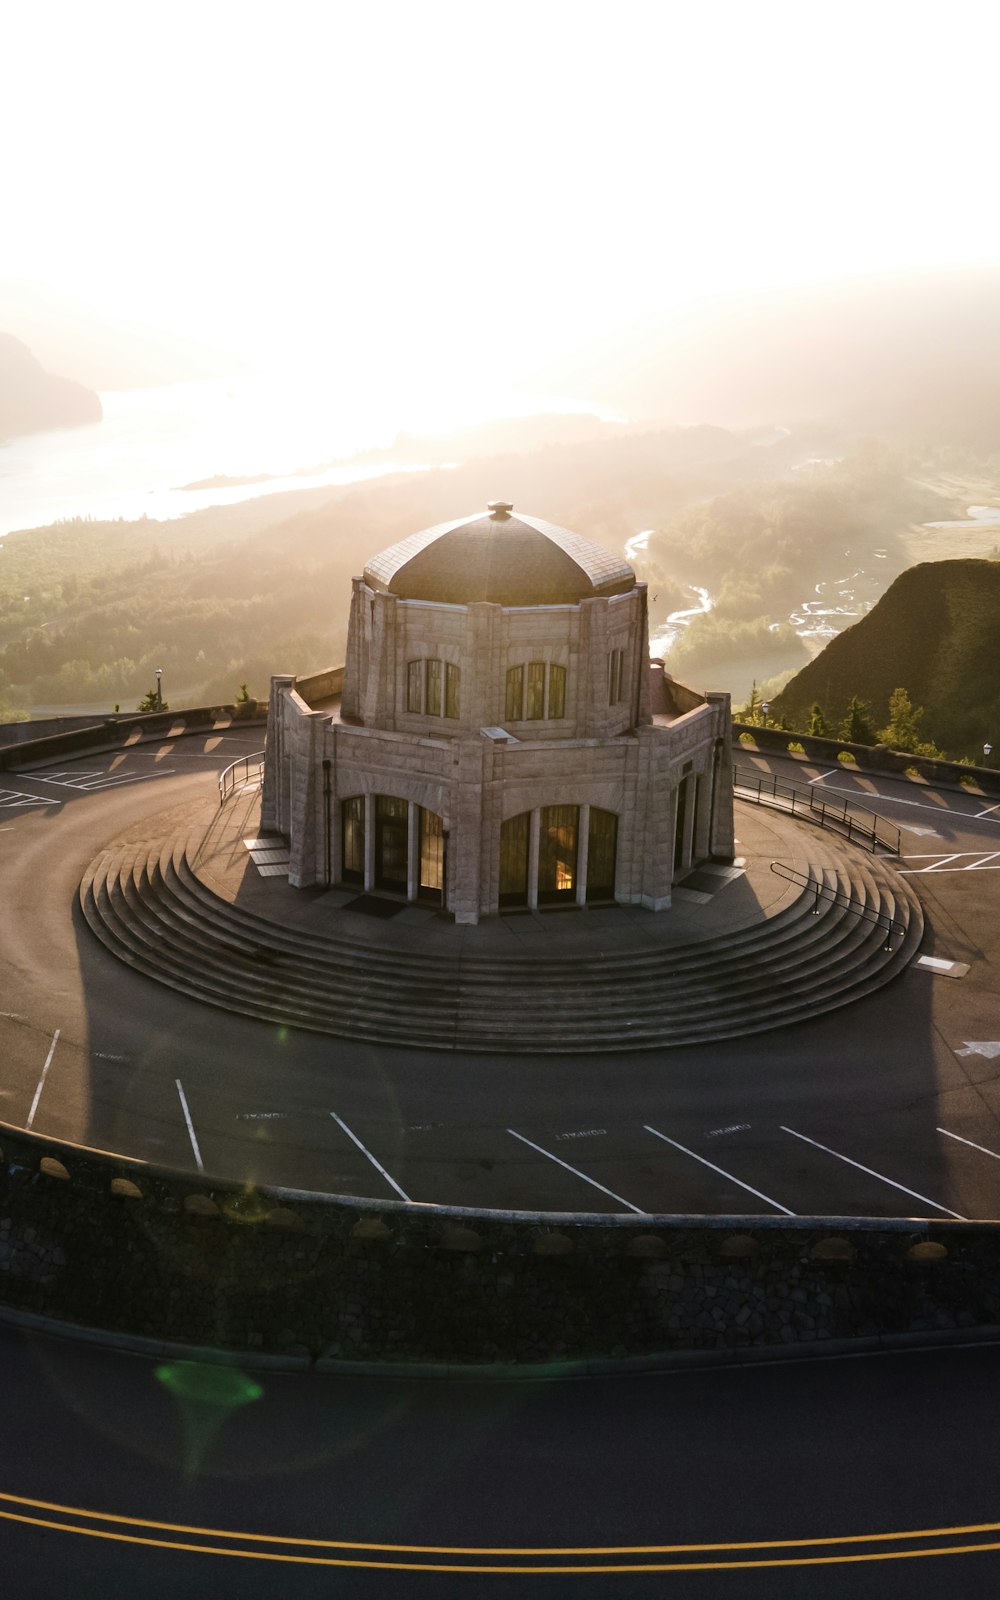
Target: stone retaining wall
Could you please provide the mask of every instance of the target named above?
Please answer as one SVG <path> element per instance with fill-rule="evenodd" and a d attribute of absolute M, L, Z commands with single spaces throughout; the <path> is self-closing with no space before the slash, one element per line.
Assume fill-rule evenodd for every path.
<path fill-rule="evenodd" d="M 100 1328 L 221 1348 L 321 1357 L 473 1363 L 599 1358 L 682 1350 L 806 1344 L 813 1341 L 1000 1323 L 1000 1224 L 838 1219 L 644 1217 L 483 1212 L 327 1197 L 286 1190 L 257 1191 L 105 1155 L 0 1126 L 0 1299 L 9 1306 Z"/>
<path fill-rule="evenodd" d="M 758 750 L 765 753 L 786 754 L 790 743 L 799 746 L 806 757 L 814 761 L 836 764 L 841 751 L 853 755 L 858 767 L 888 775 L 904 775 L 913 769 L 927 783 L 959 786 L 963 779 L 970 780 L 984 793 L 1000 795 L 1000 769 L 975 767 L 960 763 L 917 756 L 910 753 L 894 751 L 883 745 L 868 746 L 835 739 L 734 721 L 733 730 L 736 742 L 744 733 L 751 737 Z M 743 744 L 735 743 L 734 756 L 738 761 Z"/>
<path fill-rule="evenodd" d="M 223 730 L 234 724 L 241 726 L 263 725 L 266 720 L 266 707 L 258 711 L 256 701 L 240 704 L 137 714 L 129 716 L 112 716 L 66 732 L 28 739 L 0 748 L 0 771 L 40 764 L 59 758 L 71 759 L 82 754 L 103 752 L 129 747 L 152 740 L 165 740 L 191 734 Z"/>

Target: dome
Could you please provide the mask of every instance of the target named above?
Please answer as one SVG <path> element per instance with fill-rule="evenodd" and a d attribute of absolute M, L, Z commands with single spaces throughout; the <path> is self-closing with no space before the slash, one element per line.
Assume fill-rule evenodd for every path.
<path fill-rule="evenodd" d="M 499 501 L 490 503 L 486 512 L 435 525 L 402 540 L 368 561 L 363 578 L 370 588 L 402 598 L 464 605 L 484 601 L 505 606 L 573 605 L 584 599 L 622 594 L 637 582 L 632 568 L 620 557 L 576 533 L 532 516 L 512 516 L 513 505 Z"/>

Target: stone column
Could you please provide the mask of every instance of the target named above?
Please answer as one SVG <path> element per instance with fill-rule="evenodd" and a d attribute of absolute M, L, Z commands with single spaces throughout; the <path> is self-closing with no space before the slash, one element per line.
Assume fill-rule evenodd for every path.
<path fill-rule="evenodd" d="M 365 849 L 364 888 L 366 892 L 370 892 L 374 887 L 375 877 L 375 796 L 369 791 L 365 796 Z"/>
<path fill-rule="evenodd" d="M 269 698 L 261 808 L 261 832 L 288 832 L 283 810 L 283 774 L 285 769 L 284 724 L 285 692 L 294 687 L 294 675 L 276 675 L 272 678 Z"/>
<path fill-rule="evenodd" d="M 291 796 L 289 809 L 290 855 L 288 881 L 294 888 L 314 885 L 322 876 L 323 850 L 322 832 L 324 824 L 322 758 L 328 717 L 320 711 L 298 716 L 291 740 L 289 759 Z"/>
<path fill-rule="evenodd" d="M 535 912 L 538 907 L 538 875 L 540 828 L 540 810 L 536 808 L 531 811 L 529 830 L 528 873 L 528 907 Z"/>
<path fill-rule="evenodd" d="M 713 764 L 710 832 L 708 852 L 713 861 L 732 862 L 734 855 L 735 843 L 733 809 L 733 770 L 732 725 L 730 695 L 719 692 L 709 692 L 706 699 L 715 707 L 717 720 Z"/>
<path fill-rule="evenodd" d="M 576 903 L 580 908 L 586 905 L 587 879 L 589 852 L 589 833 L 590 807 L 589 803 L 584 803 L 579 808 L 577 852 Z"/>
<path fill-rule="evenodd" d="M 408 805 L 407 901 L 414 902 L 418 899 L 420 866 L 419 855 L 419 808 L 412 800 Z"/>
<path fill-rule="evenodd" d="M 449 859 L 448 869 L 450 898 L 448 904 L 458 924 L 475 925 L 479 918 L 481 894 L 480 890 L 481 844 L 483 824 L 483 740 L 476 736 L 455 741 L 455 761 L 452 769 L 454 776 L 451 787 Z"/>

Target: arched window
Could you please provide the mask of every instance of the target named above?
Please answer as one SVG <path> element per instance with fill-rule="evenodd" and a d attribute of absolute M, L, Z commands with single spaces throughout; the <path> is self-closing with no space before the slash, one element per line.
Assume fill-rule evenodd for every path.
<path fill-rule="evenodd" d="M 460 716 L 460 667 L 437 658 L 420 658 L 407 663 L 406 709 L 408 713 L 442 716 L 457 720 Z"/>
<path fill-rule="evenodd" d="M 528 721 L 562 719 L 566 713 L 566 668 L 560 665 L 539 660 L 511 666 L 506 674 L 505 721 Z"/>

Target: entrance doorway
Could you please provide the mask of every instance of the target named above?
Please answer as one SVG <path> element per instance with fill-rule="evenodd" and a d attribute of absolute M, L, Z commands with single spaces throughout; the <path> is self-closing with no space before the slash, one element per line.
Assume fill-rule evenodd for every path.
<path fill-rule="evenodd" d="M 407 895 L 408 832 L 408 805 L 406 800 L 377 794 L 375 798 L 375 889 Z"/>
<path fill-rule="evenodd" d="M 541 809 L 540 818 L 538 871 L 538 904 L 575 903 L 576 893 L 579 822 L 579 806 L 550 806 Z"/>

